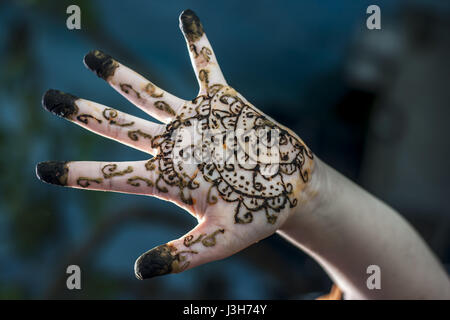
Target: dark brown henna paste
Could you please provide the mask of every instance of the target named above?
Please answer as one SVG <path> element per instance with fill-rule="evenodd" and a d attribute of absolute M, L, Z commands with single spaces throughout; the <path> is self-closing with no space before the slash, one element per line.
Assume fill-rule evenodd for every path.
<path fill-rule="evenodd" d="M 131 140 L 136 141 L 138 141 L 140 136 L 146 139 L 152 139 L 152 137 L 151 135 L 141 131 L 142 130 L 135 130 L 133 131 L 128 131 L 128 136 Z"/>
<path fill-rule="evenodd" d="M 89 69 L 97 74 L 97 76 L 106 80 L 110 77 L 113 76 L 116 69 L 120 64 L 110 56 L 98 50 L 93 50 L 87 54 L 84 58 L 84 63 Z"/>
<path fill-rule="evenodd" d="M 191 44 L 189 45 L 189 49 L 192 53 L 193 51 L 194 57 L 195 58 L 199 57 L 198 56 L 197 48 L 195 44 Z"/>
<path fill-rule="evenodd" d="M 148 187 L 150 187 L 154 186 L 153 182 L 149 179 L 143 177 L 137 176 L 133 176 L 127 180 L 127 183 L 135 187 L 139 187 L 140 186 L 140 182 L 137 181 L 142 181 L 146 183 Z"/>
<path fill-rule="evenodd" d="M 133 172 L 133 168 L 130 166 L 129 166 L 124 170 L 120 171 L 116 171 L 117 169 L 117 164 L 106 164 L 101 170 L 105 179 L 107 179 L 111 178 L 115 176 L 122 176 L 129 173 Z"/>
<path fill-rule="evenodd" d="M 210 235 L 206 237 L 202 240 L 202 244 L 206 247 L 211 247 L 216 245 L 216 238 L 215 238 L 217 234 L 222 233 L 222 234 L 226 231 L 223 229 L 218 229 Z"/>
<path fill-rule="evenodd" d="M 102 113 L 104 118 L 109 121 L 109 124 L 113 125 L 122 126 L 120 127 L 132 126 L 134 123 L 134 121 L 127 123 L 118 123 L 116 119 L 118 116 L 118 111 L 114 109 L 110 108 L 105 108 Z"/>
<path fill-rule="evenodd" d="M 83 123 L 88 124 L 89 117 L 90 118 L 96 120 L 100 125 L 102 122 L 102 120 L 95 117 L 91 115 L 87 114 L 83 114 L 78 116 L 77 115 L 77 120 L 78 120 Z"/>
<path fill-rule="evenodd" d="M 156 101 L 154 104 L 156 108 L 167 113 L 171 115 L 176 115 L 176 113 L 174 111 L 166 102 L 162 101 Z"/>
<path fill-rule="evenodd" d="M 163 96 L 163 92 L 159 93 L 161 94 L 157 94 L 155 93 L 156 89 L 155 86 L 151 83 L 149 83 L 145 86 L 144 91 L 152 97 L 155 98 L 159 98 Z"/>
<path fill-rule="evenodd" d="M 194 237 L 193 235 L 189 235 L 185 237 L 183 242 L 186 247 L 189 247 L 196 243 L 200 242 L 206 234 L 200 234 L 195 240 L 193 239 Z"/>
<path fill-rule="evenodd" d="M 154 159 L 155 158 L 151 159 L 145 164 L 146 170 L 151 171 L 153 171 L 156 167 Z"/>
<path fill-rule="evenodd" d="M 187 260 L 186 254 L 197 254 L 197 251 L 183 251 L 177 252 L 177 248 L 172 245 L 165 244 L 152 249 L 139 257 L 135 264 L 135 274 L 137 278 L 141 280 L 172 273 L 177 273 L 183 271 L 188 267 L 189 263 Z"/>
<path fill-rule="evenodd" d="M 122 83 L 118 86 L 120 86 L 121 90 L 127 94 L 130 94 L 131 91 L 134 92 L 135 96 L 139 99 L 141 99 L 141 97 L 140 93 L 133 88 L 130 84 L 126 84 Z"/>
<path fill-rule="evenodd" d="M 189 41 L 194 42 L 201 38 L 201 37 L 204 33 L 203 27 L 199 19 L 195 13 L 192 10 L 188 9 L 184 11 L 183 11 L 181 15 L 180 16 L 180 26 L 186 37 Z"/>
<path fill-rule="evenodd" d="M 57 90 L 50 89 L 46 92 L 43 97 L 42 102 L 43 107 L 48 111 L 58 116 L 65 118 L 71 119 L 71 117 L 77 114 L 79 109 L 74 102 L 80 98 L 73 95 Z"/>
<path fill-rule="evenodd" d="M 210 56 L 212 55 L 212 51 L 208 48 L 207 47 L 203 47 L 200 52 L 200 55 L 202 55 L 205 61 L 208 62 L 210 61 Z"/>
<path fill-rule="evenodd" d="M 208 247 L 210 247 L 215 246 L 216 242 L 215 238 L 217 234 L 222 233 L 222 234 L 226 231 L 223 229 L 219 229 L 210 234 L 211 235 L 204 234 L 200 234 L 194 241 L 194 237 L 193 235 L 189 235 L 185 237 L 183 242 L 186 247 L 190 247 L 195 244 L 199 242 L 201 242 L 203 246 Z"/>
<path fill-rule="evenodd" d="M 197 98 L 192 101 L 193 106 L 184 106 L 181 110 L 186 110 L 189 116 L 185 116 L 183 112 L 173 121 L 167 125 L 165 133 L 152 139 L 152 146 L 159 149 L 159 154 L 147 164 L 157 165 L 160 172 L 156 182 L 157 189 L 162 192 L 167 192 L 167 187 L 178 188 L 181 202 L 191 205 L 193 201 L 189 191 L 198 188 L 198 183 L 195 179 L 197 173 L 193 176 L 184 172 L 183 158 L 185 153 L 191 152 L 195 157 L 196 148 L 210 150 L 210 154 L 215 154 L 215 148 L 227 149 L 232 148 L 235 152 L 218 162 L 210 158 L 198 164 L 198 169 L 210 186 L 207 193 L 207 203 L 211 205 L 217 203 L 219 197 L 226 202 L 235 202 L 234 221 L 239 224 L 251 223 L 256 213 L 264 214 L 268 223 L 275 224 L 282 209 L 295 207 L 298 202 L 295 198 L 292 184 L 284 182 L 284 178 L 297 173 L 303 183 L 308 183 L 313 154 L 299 139 L 273 122 L 240 98 L 233 89 L 222 85 L 212 85 L 208 87 L 208 94 Z M 182 142 L 182 138 L 177 134 L 178 130 L 191 126 L 194 122 L 201 133 L 215 129 L 219 132 L 234 131 L 239 128 L 250 134 L 250 136 L 234 137 L 234 141 L 220 141 L 216 143 L 214 135 L 207 138 L 203 137 L 201 146 L 192 145 L 177 149 L 177 144 Z M 261 142 L 270 144 L 272 139 L 270 133 L 260 137 L 255 134 L 259 129 L 263 132 L 277 131 L 279 138 L 279 154 L 275 166 L 269 176 L 264 175 L 263 169 L 268 170 L 272 164 L 251 158 L 256 162 L 250 166 L 241 166 L 239 161 L 226 161 L 235 159 L 239 156 L 236 150 L 240 149 L 240 160 L 248 160 L 251 155 L 244 150 L 253 148 L 254 156 L 259 157 L 261 152 L 259 146 Z M 199 75 L 204 83 L 209 84 L 207 70 L 201 69 Z M 268 148 L 265 153 L 271 152 Z"/>
<path fill-rule="evenodd" d="M 67 185 L 68 174 L 69 170 L 67 166 L 68 162 L 47 161 L 49 162 L 42 162 L 37 164 L 36 171 L 37 177 L 42 181 L 46 183 L 63 186 Z"/>
<path fill-rule="evenodd" d="M 82 187 L 85 188 L 86 188 L 92 183 L 100 184 L 103 180 L 102 178 L 95 178 L 83 177 L 79 177 L 77 180 L 77 184 Z"/>

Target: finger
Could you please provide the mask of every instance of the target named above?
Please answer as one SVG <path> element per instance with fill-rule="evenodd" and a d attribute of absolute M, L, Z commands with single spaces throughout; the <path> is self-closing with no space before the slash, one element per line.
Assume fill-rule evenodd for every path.
<path fill-rule="evenodd" d="M 204 32 L 203 27 L 198 17 L 192 10 L 189 9 L 182 12 L 180 16 L 180 27 L 186 40 L 192 64 L 200 87 L 200 91 L 199 95 L 206 94 L 211 86 L 218 85 L 227 85 L 212 48 Z"/>
<path fill-rule="evenodd" d="M 142 151 L 152 154 L 156 154 L 156 149 L 152 148 L 151 143 L 151 139 L 163 132 L 165 126 L 132 116 L 109 107 L 90 101 L 56 90 L 48 90 L 44 95 L 42 102 L 44 108 L 52 113 L 64 118 L 100 135 L 117 141 Z"/>
<path fill-rule="evenodd" d="M 85 161 L 63 162 L 50 161 L 38 163 L 36 170 L 37 177 L 44 182 L 56 185 L 83 189 L 109 191 L 133 194 L 140 194 L 160 196 L 165 199 L 170 196 L 167 191 L 161 190 L 157 187 L 158 171 L 150 161 L 124 162 L 99 162 Z M 165 192 L 168 196 L 164 196 Z"/>
<path fill-rule="evenodd" d="M 239 250 L 233 250 L 234 246 L 234 242 L 230 241 L 230 233 L 225 227 L 215 224 L 211 224 L 205 221 L 192 230 L 184 236 L 178 239 L 151 249 L 139 257 L 135 263 L 135 274 L 137 278 L 141 280 L 172 273 L 178 273 L 200 265 L 229 256 Z"/>
<path fill-rule="evenodd" d="M 117 61 L 110 56 L 98 50 L 93 50 L 84 57 L 84 62 L 87 67 L 109 83 L 113 88 L 134 104 L 155 118 L 165 123 L 172 121 L 175 117 L 179 109 L 187 102 L 159 88 L 149 81 L 137 73 Z"/>

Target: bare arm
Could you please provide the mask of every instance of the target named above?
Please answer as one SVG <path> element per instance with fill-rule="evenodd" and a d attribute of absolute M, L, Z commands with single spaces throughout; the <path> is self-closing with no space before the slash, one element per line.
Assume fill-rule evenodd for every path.
<path fill-rule="evenodd" d="M 343 291 L 347 299 L 450 299 L 450 283 L 447 275 L 434 255 L 412 227 L 393 209 L 358 186 L 315 157 L 316 168 L 309 187 L 310 201 L 307 206 L 302 207 L 298 213 L 291 216 L 279 230 L 279 234 L 288 239 L 312 256 L 327 272 Z M 381 270 L 381 290 L 368 290 L 366 283 L 368 276 L 366 270 L 369 265 L 378 265 Z"/>

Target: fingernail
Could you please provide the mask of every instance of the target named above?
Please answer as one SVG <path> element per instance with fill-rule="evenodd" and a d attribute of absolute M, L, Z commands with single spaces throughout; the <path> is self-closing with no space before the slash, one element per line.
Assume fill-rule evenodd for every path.
<path fill-rule="evenodd" d="M 84 61 L 85 65 L 92 71 L 96 73 L 98 77 L 102 78 L 106 80 L 114 74 L 115 70 L 119 65 L 117 61 L 116 61 L 110 56 L 98 50 L 93 50 L 84 56 Z"/>
<path fill-rule="evenodd" d="M 177 250 L 172 246 L 166 244 L 154 248 L 140 256 L 135 263 L 135 274 L 138 279 L 142 280 L 171 273 L 172 271 L 172 263 L 177 259 L 170 252 Z"/>
<path fill-rule="evenodd" d="M 78 109 L 74 102 L 80 98 L 75 96 L 58 90 L 51 89 L 44 93 L 42 100 L 42 104 L 45 109 L 52 113 L 61 117 L 67 118 L 74 114 L 78 114 Z"/>
<path fill-rule="evenodd" d="M 188 39 L 189 41 L 194 42 L 201 38 L 204 32 L 203 27 L 198 17 L 192 10 L 188 9 L 184 11 L 183 11 L 180 16 L 180 26 L 182 30 Z"/>
<path fill-rule="evenodd" d="M 68 162 L 54 161 L 48 161 L 46 162 L 42 162 L 37 164 L 36 169 L 36 174 L 38 178 L 42 181 L 46 183 L 63 186 L 67 185 L 68 172 L 69 170 L 67 166 Z"/>

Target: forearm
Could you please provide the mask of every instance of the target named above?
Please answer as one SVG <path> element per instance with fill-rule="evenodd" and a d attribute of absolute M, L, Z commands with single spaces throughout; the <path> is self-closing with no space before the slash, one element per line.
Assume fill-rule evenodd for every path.
<path fill-rule="evenodd" d="M 347 298 L 368 299 L 429 299 L 450 298 L 450 283 L 447 275 L 433 254 L 416 232 L 397 212 L 316 158 L 316 168 L 311 180 L 307 196 L 311 198 L 300 210 L 290 217 L 278 232 L 293 242 L 314 258 L 321 265 L 344 292 Z M 366 283 L 369 276 L 366 272 L 368 265 L 378 265 L 381 270 L 381 290 L 368 290 Z"/>

